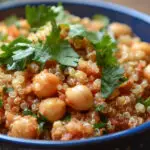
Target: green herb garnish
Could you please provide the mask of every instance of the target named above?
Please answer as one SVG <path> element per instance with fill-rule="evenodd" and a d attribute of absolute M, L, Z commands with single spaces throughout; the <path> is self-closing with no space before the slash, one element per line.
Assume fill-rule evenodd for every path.
<path fill-rule="evenodd" d="M 96 129 L 106 128 L 104 127 L 106 127 L 106 123 L 100 122 L 102 123 L 97 123 L 92 126 Z"/>
<path fill-rule="evenodd" d="M 4 107 L 3 106 L 3 101 L 0 97 L 0 108 Z"/>
<path fill-rule="evenodd" d="M 74 24 L 76 25 L 72 25 L 68 26 L 70 27 L 69 36 L 68 34 L 69 38 L 82 37 L 82 38 L 85 37 L 92 43 L 94 43 L 92 44 L 98 43 L 102 36 L 102 33 L 98 32 L 91 32 L 86 30 L 83 26 L 79 24 Z"/>
<path fill-rule="evenodd" d="M 53 12 L 55 11 L 52 11 L 51 7 L 45 6 L 46 5 L 41 5 L 37 7 L 35 6 L 31 6 L 27 5 L 26 8 L 26 18 L 28 22 L 31 26 L 33 28 L 39 28 L 39 27 L 44 25 L 49 21 L 51 21 L 51 18 L 55 18 L 57 15 L 57 14 Z"/>
<path fill-rule="evenodd" d="M 114 55 L 114 51 L 116 50 L 116 42 L 114 42 L 110 36 L 107 34 L 105 33 L 104 32 L 102 37 L 97 44 L 95 44 L 96 51 L 97 65 L 106 67 L 109 66 L 113 66 L 117 64 L 117 60 Z"/>
<path fill-rule="evenodd" d="M 96 113 L 97 112 L 100 112 L 104 110 L 104 108 L 105 108 L 103 104 L 99 105 L 98 104 L 95 108 Z"/>
<path fill-rule="evenodd" d="M 39 43 L 34 44 L 29 40 L 25 39 L 27 38 L 20 37 L 15 40 L 9 44 L 7 45 L 3 45 L 1 48 L 3 52 L 0 56 L 0 62 L 1 65 L 5 65 L 7 66 L 7 70 L 24 70 L 28 64 L 29 64 L 33 61 L 38 62 L 36 63 L 40 64 L 42 68 L 45 64 L 47 60 L 55 60 L 62 65 L 67 66 L 71 66 L 76 67 L 78 63 L 79 57 L 78 55 L 73 49 L 69 43 L 68 40 L 64 40 L 60 38 L 60 30 L 56 23 L 55 18 L 56 17 L 53 11 L 48 7 L 42 5 L 42 6 L 37 7 L 39 8 L 33 7 L 27 6 L 26 10 L 28 15 L 33 11 L 35 14 L 34 10 L 38 12 L 38 8 L 39 9 L 39 13 L 43 13 L 41 12 L 49 13 L 39 17 L 43 19 L 43 23 L 41 22 L 40 26 L 45 23 L 47 20 L 43 18 L 48 15 L 52 25 L 52 30 L 50 34 L 47 38 L 45 43 L 44 44 L 39 42 Z M 27 18 L 29 19 L 29 23 L 34 27 L 36 23 L 37 20 L 30 20 L 31 19 Z M 34 19 L 37 17 L 35 15 Z M 46 9 L 48 10 L 43 10 Z"/>
<path fill-rule="evenodd" d="M 30 110 L 31 109 L 25 108 L 22 113 L 24 114 L 22 115 L 28 116 L 26 115 L 30 115 L 36 118 L 37 118 L 37 115 Z"/>
<path fill-rule="evenodd" d="M 111 95 L 115 88 L 116 89 L 120 84 L 124 83 L 121 81 L 123 76 L 124 70 L 124 69 L 119 66 L 109 66 L 102 69 L 102 70 L 101 89 L 102 97 L 106 98 Z"/>
<path fill-rule="evenodd" d="M 65 117 L 61 120 L 64 121 L 70 121 L 71 119 L 71 114 L 70 113 L 66 113 Z"/>
<path fill-rule="evenodd" d="M 147 98 L 143 103 L 146 107 L 150 106 L 150 98 Z"/>
<path fill-rule="evenodd" d="M 148 98 L 144 100 L 143 98 L 139 98 L 138 97 L 137 102 L 142 104 L 146 106 L 146 107 L 150 106 L 150 97 L 148 97 Z"/>
<path fill-rule="evenodd" d="M 116 43 L 108 34 L 104 33 L 103 36 L 99 42 L 100 43 L 95 44 L 96 52 L 97 64 L 102 67 L 102 76 L 101 81 L 102 81 L 101 85 L 101 89 L 102 97 L 105 98 L 109 97 L 116 88 L 126 80 L 123 75 L 124 73 L 124 69 L 120 67 L 115 56 L 114 57 L 114 53 L 116 49 Z"/>
<path fill-rule="evenodd" d="M 116 52 L 117 45 L 116 47 L 116 42 L 110 35 L 105 32 L 92 32 L 86 31 L 86 30 L 82 25 L 78 25 L 78 24 L 76 25 L 70 25 L 69 38 L 82 37 L 86 37 L 91 43 L 95 49 L 96 51 L 96 55 L 97 65 L 101 67 L 102 67 L 102 87 L 101 89 L 102 95 L 105 99 L 106 98 L 111 95 L 114 90 L 122 83 L 127 80 L 123 77 L 124 72 L 123 68 L 119 67 L 116 57 L 114 55 L 115 50 Z"/>

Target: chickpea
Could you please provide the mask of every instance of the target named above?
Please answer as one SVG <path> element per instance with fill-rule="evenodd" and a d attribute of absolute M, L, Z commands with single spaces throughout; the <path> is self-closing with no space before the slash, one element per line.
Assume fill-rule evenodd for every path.
<path fill-rule="evenodd" d="M 13 114 L 13 113 L 6 111 L 5 114 L 6 122 L 5 127 L 8 128 L 13 122 L 21 117 L 21 116 Z"/>
<path fill-rule="evenodd" d="M 9 136 L 17 137 L 22 138 L 33 139 L 37 137 L 38 131 L 38 124 L 36 120 L 37 119 L 31 116 L 24 116 L 26 117 L 21 117 L 13 122 L 10 126 L 10 129 L 8 133 Z"/>
<path fill-rule="evenodd" d="M 32 89 L 36 96 L 37 95 L 39 97 L 49 97 L 54 95 L 55 93 L 56 95 L 57 90 L 57 86 L 58 86 L 60 82 L 59 78 L 55 75 L 51 73 L 50 73 L 46 70 L 43 71 L 38 74 L 33 78 L 33 82 Z"/>
<path fill-rule="evenodd" d="M 21 28 L 23 28 L 29 30 L 30 29 L 30 25 L 28 24 L 27 20 L 22 19 L 21 21 L 20 19 L 20 23 L 19 21 Z"/>
<path fill-rule="evenodd" d="M 132 50 L 139 50 L 145 52 L 145 54 L 150 55 L 150 44 L 145 42 L 137 42 L 132 45 Z"/>
<path fill-rule="evenodd" d="M 39 112 L 44 116 L 51 122 L 61 119 L 64 115 L 66 111 L 66 106 L 64 101 L 59 99 L 60 98 L 49 98 L 44 100 L 40 103 L 39 108 Z"/>
<path fill-rule="evenodd" d="M 122 35 L 131 35 L 132 31 L 132 30 L 128 25 L 120 23 L 114 22 L 116 23 L 112 23 L 109 28 L 114 34 L 116 38 L 117 36 L 117 38 L 120 37 Z"/>
<path fill-rule="evenodd" d="M 150 64 L 148 65 L 147 66 L 144 70 L 144 77 L 150 81 Z"/>
<path fill-rule="evenodd" d="M 91 108 L 93 104 L 93 96 L 90 90 L 86 86 L 82 85 L 78 85 L 72 88 L 68 88 L 66 92 L 66 103 L 71 107 L 76 110 L 81 110 L 79 111 L 86 110 L 87 110 Z"/>

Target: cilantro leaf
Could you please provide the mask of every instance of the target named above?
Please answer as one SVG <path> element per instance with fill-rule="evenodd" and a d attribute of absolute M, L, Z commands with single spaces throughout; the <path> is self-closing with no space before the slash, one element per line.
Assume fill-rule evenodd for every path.
<path fill-rule="evenodd" d="M 99 105 L 98 104 L 95 108 L 96 113 L 97 112 L 100 112 L 104 110 L 104 108 L 105 108 L 103 104 Z"/>
<path fill-rule="evenodd" d="M 102 36 L 102 33 L 98 32 L 94 32 L 88 31 L 81 25 L 80 24 L 76 24 L 74 25 L 70 25 L 70 29 L 68 37 L 69 35 L 70 38 L 79 37 L 86 37 L 90 42 L 94 44 L 98 43 Z"/>
<path fill-rule="evenodd" d="M 25 108 L 22 113 L 24 114 L 22 115 L 26 115 L 24 116 L 29 115 L 30 115 L 36 118 L 37 118 L 37 115 L 33 113 L 30 109 L 26 108 Z"/>
<path fill-rule="evenodd" d="M 0 60 L 1 64 L 2 66 L 2 64 L 7 65 L 7 69 L 10 70 L 21 70 L 25 69 L 26 65 L 30 62 L 31 58 L 30 58 L 33 53 L 35 50 L 35 48 L 31 45 L 31 41 L 28 40 L 22 37 L 20 37 L 18 38 L 9 44 L 7 45 L 3 45 L 1 48 L 3 52 L 0 56 Z"/>
<path fill-rule="evenodd" d="M 104 67 L 102 70 L 101 89 L 102 97 L 106 98 L 111 95 L 115 88 L 116 89 L 122 82 L 123 84 L 122 78 L 124 71 L 124 69 L 118 66 L 106 66 L 108 67 Z"/>
<path fill-rule="evenodd" d="M 114 53 L 116 49 L 116 43 L 108 34 L 104 33 L 103 34 L 103 35 L 99 42 L 98 43 L 94 45 L 96 50 L 96 55 L 97 65 L 102 67 L 102 71 L 101 86 L 101 93 L 103 98 L 105 98 L 109 97 L 112 93 L 119 85 L 125 81 L 126 81 L 125 77 L 123 76 L 124 72 L 124 69 L 120 67 L 119 66 L 116 58 L 114 55 Z"/>
<path fill-rule="evenodd" d="M 48 35 L 46 41 L 44 44 L 40 43 L 35 44 L 30 41 L 29 40 L 22 37 L 18 38 L 9 44 L 7 45 L 3 45 L 1 48 L 3 53 L 0 56 L 0 65 L 6 65 L 8 70 L 24 70 L 28 64 L 32 62 L 33 61 L 37 62 L 43 67 L 46 61 L 49 60 L 55 60 L 62 65 L 67 66 L 73 66 L 73 67 L 77 66 L 77 65 L 79 58 L 78 54 L 75 52 L 68 41 L 69 40 L 64 40 L 60 38 L 60 30 L 56 23 L 55 18 L 56 20 L 56 14 L 51 8 L 44 5 L 41 5 L 37 7 L 26 6 L 26 15 L 27 19 L 31 26 L 32 27 L 39 27 L 45 24 L 46 22 L 51 21 L 52 29 L 52 30 L 49 36 Z"/>
<path fill-rule="evenodd" d="M 102 66 L 112 66 L 117 64 L 117 60 L 114 56 L 114 52 L 116 48 L 116 44 L 109 35 L 104 33 L 102 37 L 98 43 L 96 44 L 95 45 L 96 51 L 96 55 L 97 65 Z"/>
<path fill-rule="evenodd" d="M 46 45 L 48 45 L 50 53 L 51 53 L 53 59 L 57 61 L 61 64 L 67 66 L 73 66 L 73 67 L 77 66 L 77 65 L 79 58 L 78 54 L 75 52 L 67 40 L 64 40 L 60 39 L 60 30 L 57 26 L 56 22 L 53 19 L 51 22 L 53 27 L 52 30 L 51 34 L 47 37 Z"/>
<path fill-rule="evenodd" d="M 51 8 L 54 12 L 55 13 L 57 14 L 56 18 L 56 22 L 59 24 L 69 23 L 70 22 L 69 17 L 70 19 L 71 15 L 65 11 L 63 6 L 60 2 L 58 5 L 59 6 L 52 6 Z"/>
<path fill-rule="evenodd" d="M 39 132 L 41 133 L 45 130 L 43 129 L 46 129 L 46 123 L 49 123 L 47 119 L 42 115 L 41 114 L 37 114 L 33 113 L 30 109 L 27 108 L 23 110 L 23 114 L 24 116 L 29 115 L 33 116 L 33 117 L 37 118 Z"/>
<path fill-rule="evenodd" d="M 143 103 L 146 107 L 150 106 L 150 98 L 147 98 Z"/>
<path fill-rule="evenodd" d="M 97 14 L 93 16 L 93 19 L 101 22 L 105 25 L 103 26 L 108 26 L 109 22 L 109 18 L 108 17 L 101 14 Z"/>
<path fill-rule="evenodd" d="M 144 100 L 143 98 L 138 98 L 137 101 L 139 103 L 141 103 L 147 107 L 150 106 L 150 97 L 148 97 L 148 98 Z"/>
<path fill-rule="evenodd" d="M 46 5 L 41 5 L 37 7 L 35 6 L 31 6 L 27 5 L 26 8 L 26 18 L 28 22 L 31 26 L 33 28 L 40 28 L 38 27 L 45 25 L 49 20 L 50 22 L 51 18 L 55 18 L 57 14 L 52 11 L 51 7 L 45 6 Z"/>
<path fill-rule="evenodd" d="M 0 97 L 0 108 L 4 107 L 3 106 L 3 101 Z"/>
<path fill-rule="evenodd" d="M 97 123 L 92 126 L 96 129 L 106 128 L 104 127 L 106 127 L 106 123 L 100 122 L 102 123 Z"/>
<path fill-rule="evenodd" d="M 66 121 L 70 121 L 71 119 L 71 114 L 70 113 L 66 113 L 65 117 L 61 120 Z"/>

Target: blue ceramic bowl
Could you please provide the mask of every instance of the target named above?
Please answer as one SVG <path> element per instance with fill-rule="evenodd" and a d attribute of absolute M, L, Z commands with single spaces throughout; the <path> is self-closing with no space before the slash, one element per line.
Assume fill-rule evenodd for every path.
<path fill-rule="evenodd" d="M 45 149 L 54 150 L 63 149 L 67 150 L 84 149 L 116 150 L 120 149 L 121 150 L 126 150 L 130 147 L 133 150 L 143 149 L 144 150 L 150 150 L 149 142 L 150 132 L 150 122 L 147 122 L 138 127 L 120 132 L 112 134 L 99 137 L 95 137 L 88 139 L 84 139 L 65 142 L 53 141 L 31 140 L 20 139 L 11 137 L 4 135 L 0 135 L 0 143 L 1 149 L 29 149 L 27 148 L 34 149 Z M 95 14 L 100 13 L 105 15 L 109 17 L 112 21 L 116 21 L 120 22 L 125 23 L 132 27 L 134 33 L 140 37 L 145 41 L 150 42 L 150 16 L 125 7 L 109 3 L 101 2 L 83 1 L 62 0 L 63 4 L 67 10 L 68 10 L 72 13 L 81 17 L 86 17 L 84 16 L 90 17 Z M 42 1 L 22 2 L 24 1 L 6 3 L 4 4 L 0 4 L 0 20 L 6 17 L 11 14 L 16 14 L 19 16 L 24 16 L 24 8 L 26 4 L 35 5 L 45 4 L 48 5 L 56 5 L 58 1 L 57 0 L 48 2 L 49 1 L 41 0 Z"/>

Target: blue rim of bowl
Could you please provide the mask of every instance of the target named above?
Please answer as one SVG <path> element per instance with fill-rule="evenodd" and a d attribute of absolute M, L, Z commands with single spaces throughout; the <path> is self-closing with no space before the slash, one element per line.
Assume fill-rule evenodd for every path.
<path fill-rule="evenodd" d="M 39 140 L 32 140 L 19 138 L 9 137 L 10 136 L 0 134 L 0 141 L 4 142 L 8 142 L 21 145 L 32 146 L 49 147 L 54 148 L 52 147 L 62 148 L 75 146 L 79 146 L 91 144 L 96 144 L 113 140 L 116 140 L 124 137 L 131 136 L 135 134 L 137 134 L 149 129 L 150 131 L 150 122 L 146 122 L 141 125 L 137 127 L 130 129 L 126 130 L 111 134 L 105 135 L 98 137 L 92 137 L 87 139 L 83 139 L 70 141 L 65 141 Z M 89 1 L 89 0 L 85 2 L 76 0 L 70 0 L 72 1 L 67 0 L 63 0 L 60 2 L 72 5 L 74 4 L 77 5 L 84 5 L 97 7 L 101 7 L 107 9 L 113 10 L 121 13 L 126 14 L 145 22 L 149 24 L 150 24 L 150 16 L 143 13 L 137 11 L 133 9 L 129 8 L 116 4 L 105 2 L 95 2 Z M 56 4 L 61 1 L 57 0 L 47 1 L 43 0 L 45 1 L 36 1 L 38 2 L 32 1 L 22 1 L 10 2 L 4 3 L 0 5 L 0 11 L 2 11 L 14 8 L 21 7 L 25 6 L 27 4 L 31 5 L 46 4 Z"/>

